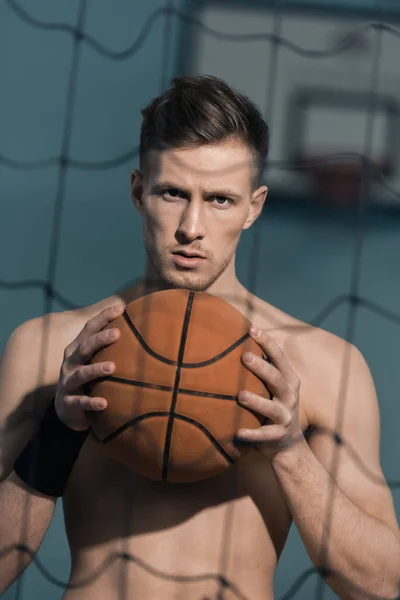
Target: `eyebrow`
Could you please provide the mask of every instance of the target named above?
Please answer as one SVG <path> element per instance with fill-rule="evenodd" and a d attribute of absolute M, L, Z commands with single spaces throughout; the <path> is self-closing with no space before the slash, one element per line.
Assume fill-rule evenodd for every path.
<path fill-rule="evenodd" d="M 190 191 L 181 186 L 170 181 L 161 181 L 154 184 L 151 189 L 151 192 L 154 193 L 160 192 L 162 189 L 169 188 L 177 189 L 181 191 L 190 196 Z M 234 191 L 224 188 L 207 192 L 207 196 L 225 196 L 235 198 L 239 200 L 242 196 Z"/>

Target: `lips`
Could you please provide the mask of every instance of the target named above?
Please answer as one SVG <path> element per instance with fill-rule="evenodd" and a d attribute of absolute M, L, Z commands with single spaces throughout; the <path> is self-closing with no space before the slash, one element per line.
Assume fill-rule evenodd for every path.
<path fill-rule="evenodd" d="M 176 252 L 172 253 L 175 254 L 189 258 L 205 258 L 204 256 L 196 253 L 177 252 Z"/>
<path fill-rule="evenodd" d="M 179 267 L 187 269 L 194 269 L 197 267 L 199 267 L 204 259 L 201 255 L 196 254 L 178 253 L 176 251 L 173 255 L 173 260 L 175 264 Z"/>

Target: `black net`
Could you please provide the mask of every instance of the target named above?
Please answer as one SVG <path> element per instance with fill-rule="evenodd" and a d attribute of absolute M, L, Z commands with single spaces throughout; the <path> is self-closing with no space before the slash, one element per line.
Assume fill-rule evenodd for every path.
<path fill-rule="evenodd" d="M 176 19 L 184 26 L 188 25 L 200 28 L 209 35 L 232 41 L 267 40 L 272 46 L 271 58 L 268 71 L 269 93 L 265 110 L 267 121 L 273 124 L 278 55 L 281 48 L 313 60 L 338 55 L 346 49 L 363 30 L 373 30 L 375 37 L 373 67 L 371 71 L 369 115 L 364 140 L 363 154 L 352 153 L 329 155 L 319 159 L 320 164 L 344 159 L 359 162 L 362 168 L 362 183 L 358 199 L 351 283 L 348 293 L 337 295 L 309 324 L 318 327 L 341 305 L 348 306 L 345 339 L 351 343 L 354 339 L 356 313 L 360 307 L 396 324 L 400 324 L 400 316 L 360 295 L 361 260 L 365 239 L 365 218 L 371 180 L 377 181 L 399 199 L 399 192 L 391 188 L 383 173 L 373 162 L 371 156 L 376 102 L 381 66 L 382 39 L 384 35 L 400 37 L 400 31 L 383 20 L 372 21 L 356 27 L 331 48 L 318 51 L 300 47 L 281 35 L 281 13 L 276 10 L 273 32 L 247 35 L 228 34 L 213 30 L 197 19 L 173 7 L 171 0 L 150 14 L 137 37 L 124 51 L 114 52 L 84 31 L 88 0 L 80 0 L 77 22 L 75 26 L 58 23 L 46 23 L 35 18 L 15 0 L 6 0 L 7 5 L 19 18 L 32 27 L 46 31 L 51 30 L 71 37 L 72 53 L 66 97 L 66 108 L 59 154 L 40 161 L 17 161 L 0 153 L 0 164 L 10 169 L 25 171 L 41 169 L 57 169 L 57 189 L 54 201 L 54 216 L 51 231 L 46 280 L 0 281 L 0 288 L 24 290 L 38 287 L 43 293 L 43 316 L 52 313 L 56 301 L 68 310 L 79 308 L 78 304 L 60 294 L 54 287 L 59 254 L 60 233 L 62 228 L 68 174 L 71 169 L 95 171 L 110 169 L 129 163 L 138 156 L 138 146 L 123 154 L 104 161 L 78 161 L 70 153 L 70 143 L 77 87 L 77 79 L 83 43 L 105 59 L 113 61 L 125 61 L 137 53 L 150 35 L 156 20 L 165 20 L 162 74 L 167 72 L 166 62 L 171 41 L 171 20 Z M 245 590 L 239 590 L 236 585 L 225 577 L 230 546 L 235 543 L 231 535 L 234 506 L 226 508 L 219 574 L 206 572 L 192 577 L 181 573 L 173 575 L 161 571 L 129 552 L 112 553 L 100 567 L 83 579 L 72 584 L 56 578 L 26 544 L 29 507 L 28 499 L 25 507 L 27 517 L 21 525 L 21 544 L 1 550 L 0 559 L 17 548 L 21 553 L 31 555 L 33 564 L 46 579 L 58 588 L 83 588 L 91 584 L 116 560 L 125 564 L 134 563 L 152 576 L 185 584 L 196 581 L 215 580 L 219 585 L 218 600 L 222 600 L 227 589 L 230 597 L 249 600 Z M 331 436 L 338 447 L 344 447 L 358 467 L 376 483 L 388 484 L 391 489 L 400 488 L 400 480 L 382 481 L 368 469 L 363 460 L 352 447 L 351 440 L 343 439 L 341 432 L 348 374 L 348 357 L 346 352 L 343 356 L 342 375 L 335 430 L 313 429 L 312 435 Z M 334 487 L 326 510 L 320 567 L 308 569 L 289 585 L 281 600 L 293 598 L 310 578 L 318 576 L 315 598 L 323 598 L 325 586 L 324 579 L 331 573 L 326 565 L 329 563 L 329 540 L 334 496 Z M 259 251 L 262 233 L 262 221 L 258 219 L 255 225 L 246 287 L 251 291 L 256 290 L 261 271 Z M 287 169 L 294 168 L 292 163 L 270 161 L 265 165 L 266 173 L 271 166 Z M 41 353 L 44 365 L 48 350 L 48 337 L 44 335 Z M 16 599 L 21 598 L 23 573 L 16 587 Z M 337 468 L 337 454 L 332 459 L 331 471 L 334 475 Z M 131 597 L 121 584 L 119 598 Z M 363 589 L 362 598 L 379 598 Z M 168 83 L 163 74 L 160 89 L 164 89 Z M 121 580 L 125 576 L 121 570 Z M 48 324 L 45 317 L 44 326 Z"/>

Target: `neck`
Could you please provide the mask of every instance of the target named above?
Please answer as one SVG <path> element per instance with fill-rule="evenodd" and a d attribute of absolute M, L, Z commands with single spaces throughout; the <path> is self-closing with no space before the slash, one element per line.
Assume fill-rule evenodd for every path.
<path fill-rule="evenodd" d="M 251 314 L 254 309 L 254 304 L 255 298 L 240 282 L 237 278 L 234 269 L 227 269 L 222 276 L 204 291 L 215 296 L 219 297 L 227 302 L 246 315 Z M 146 265 L 145 275 L 141 278 L 137 280 L 123 292 L 124 301 L 128 303 L 140 297 L 156 292 L 173 288 L 174 286 L 156 276 L 150 265 Z"/>

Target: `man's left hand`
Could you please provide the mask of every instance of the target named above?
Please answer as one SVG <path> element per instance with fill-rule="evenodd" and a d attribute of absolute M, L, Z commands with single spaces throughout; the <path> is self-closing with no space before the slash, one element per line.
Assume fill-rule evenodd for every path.
<path fill-rule="evenodd" d="M 241 390 L 238 395 L 238 400 L 241 405 L 269 419 L 269 423 L 265 424 L 259 428 L 251 430 L 241 428 L 237 433 L 238 439 L 254 444 L 258 450 L 270 459 L 279 453 L 291 448 L 295 443 L 304 439 L 299 420 L 299 402 L 300 380 L 290 365 L 283 351 L 265 330 L 251 327 L 249 331 L 250 335 L 260 346 L 269 360 L 265 360 L 248 352 L 244 353 L 242 357 L 244 365 L 263 381 L 272 397 L 268 399 L 245 390 Z"/>

